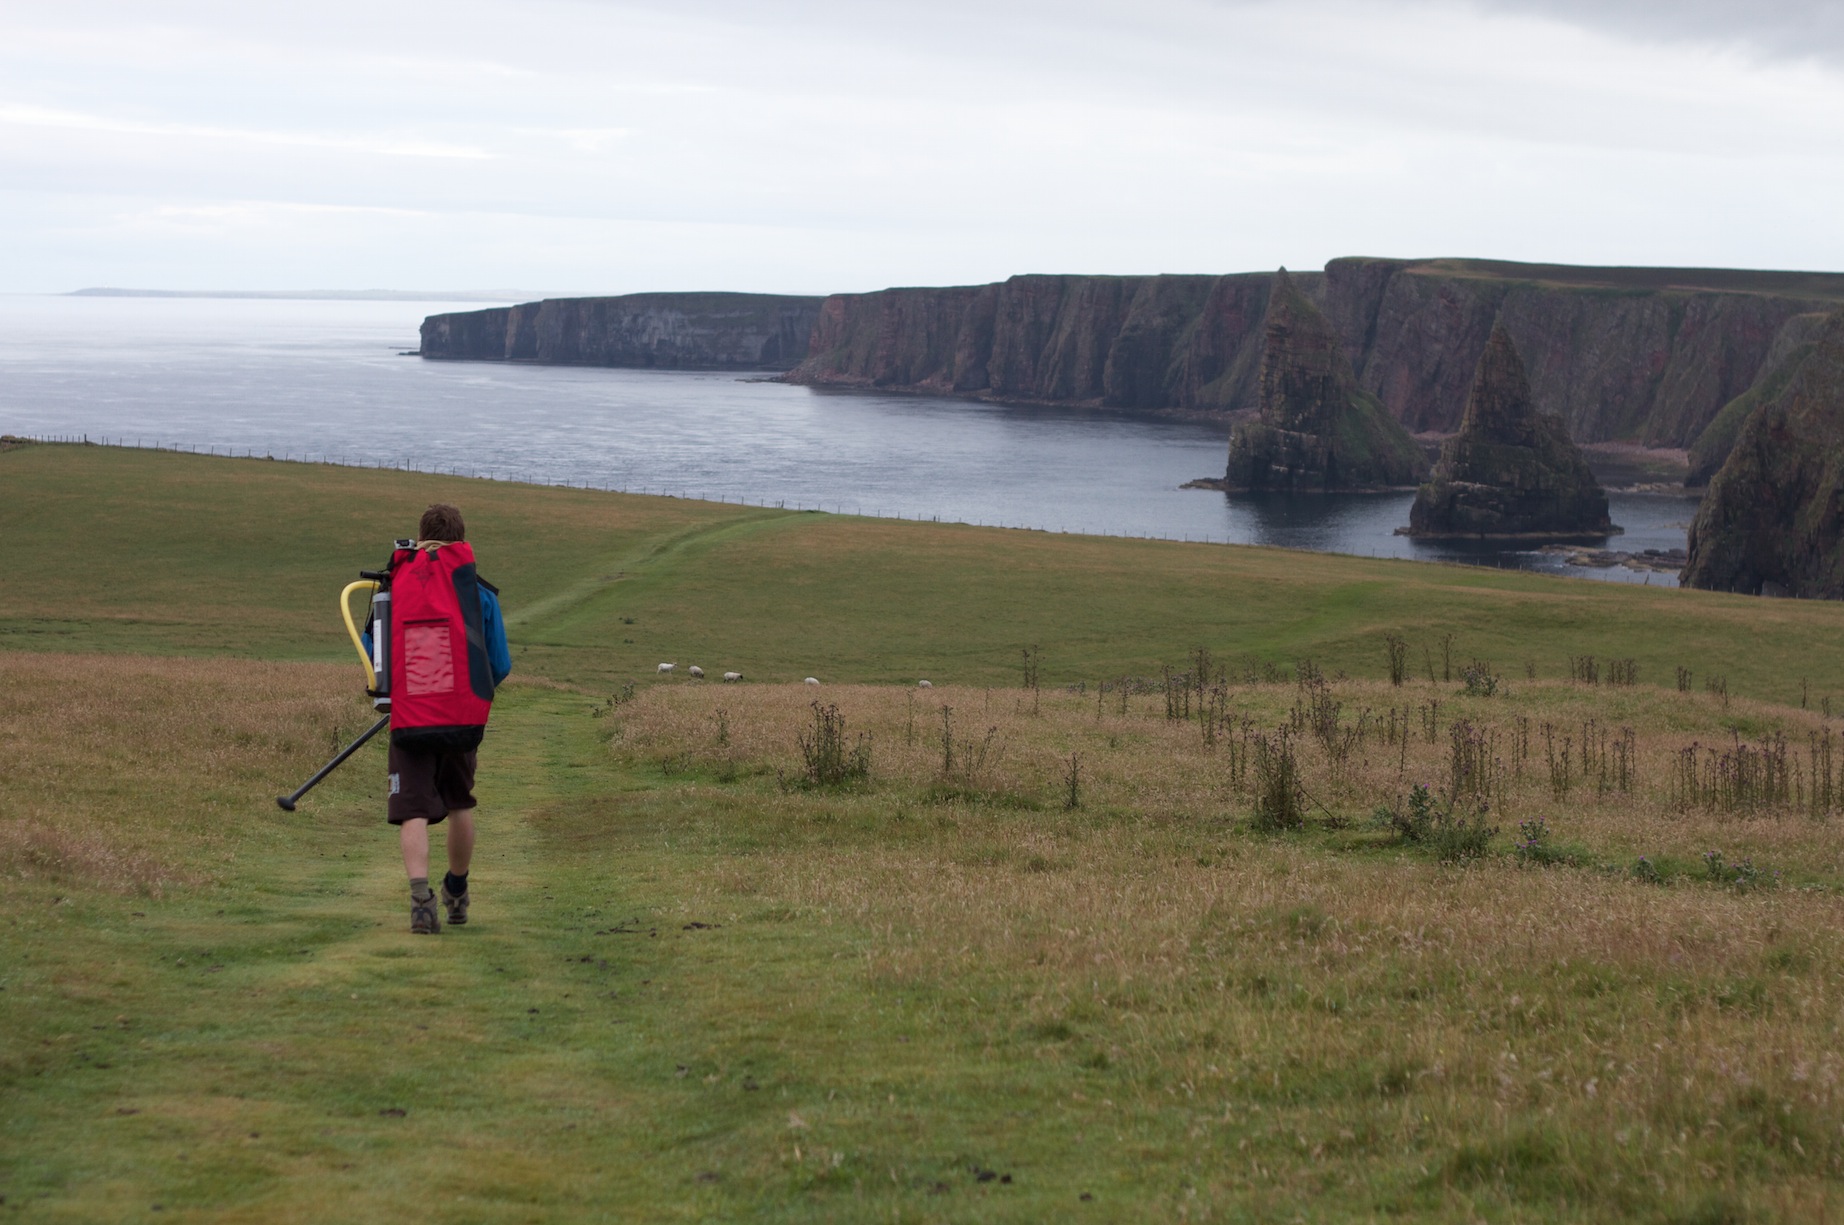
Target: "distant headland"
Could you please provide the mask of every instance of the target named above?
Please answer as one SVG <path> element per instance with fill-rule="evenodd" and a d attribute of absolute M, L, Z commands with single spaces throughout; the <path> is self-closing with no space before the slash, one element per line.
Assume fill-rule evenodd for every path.
<path fill-rule="evenodd" d="M 515 302 L 537 296 L 532 291 L 511 289 L 440 290 L 334 289 L 302 290 L 181 290 L 108 287 L 86 287 L 61 296 L 169 299 L 296 300 L 426 302 Z"/>

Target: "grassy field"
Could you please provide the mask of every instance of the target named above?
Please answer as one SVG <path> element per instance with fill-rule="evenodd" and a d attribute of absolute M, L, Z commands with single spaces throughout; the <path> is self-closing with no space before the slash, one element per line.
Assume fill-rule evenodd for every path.
<path fill-rule="evenodd" d="M 1843 609 L 1377 561 L 888 522 L 321 467 L 38 445 L 0 454 L 0 912 L 0 1212 L 28 1220 L 462 1220 L 1335 1220 L 1823 1220 L 1844 1208 L 1844 1114 L 1838 1107 L 1844 746 L 1829 760 L 1844 678 Z M 370 721 L 331 598 L 435 497 L 463 505 L 486 573 L 503 587 L 516 660 L 483 755 L 474 924 L 433 939 L 409 937 L 395 842 L 381 820 L 381 751 L 367 750 L 291 816 L 271 802 Z M 744 671 L 740 687 L 657 678 L 658 661 Z M 1388 681 L 1385 635 L 1406 639 L 1403 684 Z M 1415 784 L 1429 786 L 1433 816 L 1416 823 Z"/>

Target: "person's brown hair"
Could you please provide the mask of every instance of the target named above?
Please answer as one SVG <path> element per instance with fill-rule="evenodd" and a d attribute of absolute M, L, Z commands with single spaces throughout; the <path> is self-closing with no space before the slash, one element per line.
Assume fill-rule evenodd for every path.
<path fill-rule="evenodd" d="M 442 503 L 432 504 L 423 512 L 418 529 L 418 539 L 431 541 L 458 542 L 465 540 L 465 527 L 461 512 L 453 505 Z"/>

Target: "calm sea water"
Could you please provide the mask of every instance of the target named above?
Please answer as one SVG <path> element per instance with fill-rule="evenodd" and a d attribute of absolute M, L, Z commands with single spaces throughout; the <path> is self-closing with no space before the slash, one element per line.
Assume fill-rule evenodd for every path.
<path fill-rule="evenodd" d="M 0 431 L 441 469 L 526 481 L 564 483 L 871 514 L 1100 534 L 1260 544 L 1361 555 L 1472 562 L 1631 582 L 1673 583 L 1672 576 L 1575 567 L 1533 550 L 1411 542 L 1392 533 L 1408 519 L 1408 494 L 1252 498 L 1179 488 L 1188 480 L 1222 474 L 1228 437 L 1223 426 L 1146 420 L 1089 411 L 995 406 L 967 400 L 818 391 L 720 374 L 434 362 L 399 355 L 415 346 L 422 316 L 467 304 L 0 296 Z M 1682 548 L 1694 502 L 1658 495 L 1612 495 L 1620 550 Z"/>

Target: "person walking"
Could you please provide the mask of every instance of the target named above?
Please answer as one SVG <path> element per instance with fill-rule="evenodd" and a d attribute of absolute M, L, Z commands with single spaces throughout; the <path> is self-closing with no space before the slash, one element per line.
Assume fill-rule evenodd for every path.
<path fill-rule="evenodd" d="M 440 887 L 441 908 L 451 926 L 467 924 L 470 898 L 468 878 L 476 839 L 476 800 L 473 792 L 479 746 L 495 690 L 512 670 L 496 588 L 478 577 L 460 510 L 439 502 L 422 513 L 416 540 L 394 552 L 390 569 L 391 740 L 388 755 L 387 820 L 399 830 L 400 849 L 411 892 L 411 933 L 439 934 L 443 923 L 430 882 L 429 827 L 445 823 L 447 870 Z"/>

